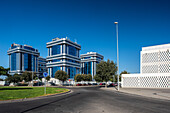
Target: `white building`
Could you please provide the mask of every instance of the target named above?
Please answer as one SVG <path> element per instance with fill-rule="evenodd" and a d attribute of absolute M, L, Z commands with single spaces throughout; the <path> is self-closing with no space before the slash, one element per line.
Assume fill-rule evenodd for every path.
<path fill-rule="evenodd" d="M 140 67 L 140 74 L 123 74 L 122 77 L 122 87 L 133 87 L 150 88 L 170 88 L 170 51 L 169 53 L 170 48 L 170 44 L 163 44 L 165 45 L 160 45 L 145 47 L 143 47 L 141 52 Z"/>
<path fill-rule="evenodd" d="M 146 73 L 170 73 L 170 50 L 169 52 L 170 48 L 170 44 L 166 44 L 162 45 L 152 46 L 147 47 L 143 47 L 141 53 L 141 71 L 140 69 L 141 74 Z"/>

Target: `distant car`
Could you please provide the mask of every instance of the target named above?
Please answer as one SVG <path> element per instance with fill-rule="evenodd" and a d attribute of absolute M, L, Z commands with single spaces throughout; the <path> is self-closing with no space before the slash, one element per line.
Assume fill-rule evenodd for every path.
<path fill-rule="evenodd" d="M 77 86 L 81 86 L 83 85 L 79 83 L 77 84 L 75 85 Z"/>
<path fill-rule="evenodd" d="M 49 82 L 50 85 L 52 86 L 56 86 L 53 82 Z"/>
<path fill-rule="evenodd" d="M 90 83 L 88 83 L 88 85 L 93 85 Z"/>
<path fill-rule="evenodd" d="M 109 87 L 113 87 L 117 86 L 113 83 L 112 83 L 107 86 Z"/>
<path fill-rule="evenodd" d="M 97 83 L 92 83 L 92 85 L 97 85 Z"/>
<path fill-rule="evenodd" d="M 63 86 L 69 86 L 69 84 L 63 84 Z"/>
<path fill-rule="evenodd" d="M 118 83 L 115 83 L 115 86 L 118 86 Z"/>
<path fill-rule="evenodd" d="M 101 83 L 98 85 L 107 85 L 105 83 Z"/>
<path fill-rule="evenodd" d="M 82 86 L 86 86 L 88 84 L 84 83 L 83 82 Z"/>

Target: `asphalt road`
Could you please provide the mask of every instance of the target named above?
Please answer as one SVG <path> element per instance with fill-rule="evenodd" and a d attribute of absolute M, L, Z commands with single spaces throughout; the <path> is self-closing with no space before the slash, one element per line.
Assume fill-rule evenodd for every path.
<path fill-rule="evenodd" d="M 102 90 L 104 89 L 88 87 L 86 88 L 72 88 L 73 92 L 69 94 L 61 96 L 54 96 L 46 98 L 36 100 L 20 102 L 19 102 L 0 104 L 0 113 L 170 113 L 170 101 L 154 99 L 145 97 L 131 95 L 114 91 Z"/>

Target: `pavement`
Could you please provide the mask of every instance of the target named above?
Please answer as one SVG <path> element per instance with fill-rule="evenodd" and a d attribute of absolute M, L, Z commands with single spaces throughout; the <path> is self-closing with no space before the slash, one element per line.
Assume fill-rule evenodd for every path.
<path fill-rule="evenodd" d="M 157 88 L 120 88 L 120 90 L 118 91 L 130 94 L 133 94 L 143 96 L 152 98 L 161 99 L 170 100 L 170 89 L 165 88 L 161 89 Z M 117 88 L 113 87 L 108 87 L 110 88 L 103 88 L 101 89 L 108 90 L 112 90 L 117 91 Z"/>
<path fill-rule="evenodd" d="M 169 100 L 155 99 L 149 97 L 137 96 L 134 95 L 121 92 L 117 92 L 116 90 L 106 89 L 108 90 L 103 90 L 102 88 L 96 87 L 82 87 L 78 88 L 70 87 L 69 90 L 70 88 L 73 92 L 65 95 L 57 96 L 58 95 L 50 96 L 47 98 L 43 98 L 35 100 L 18 102 L 6 103 L 0 104 L 0 113 L 52 113 L 169 113 L 170 111 L 170 102 Z"/>

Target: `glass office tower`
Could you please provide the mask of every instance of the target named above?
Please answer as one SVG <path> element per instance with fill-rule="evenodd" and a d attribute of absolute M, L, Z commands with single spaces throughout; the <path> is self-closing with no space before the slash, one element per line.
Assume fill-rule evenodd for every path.
<path fill-rule="evenodd" d="M 9 67 L 10 69 L 9 74 L 14 75 L 12 74 L 18 73 L 16 74 L 21 74 L 25 71 L 38 72 L 38 67 L 37 58 L 39 57 L 39 53 L 37 49 L 32 48 L 32 46 L 25 45 L 21 45 L 13 43 L 7 52 L 9 56 Z"/>
<path fill-rule="evenodd" d="M 75 75 L 80 73 L 80 64 L 81 66 L 79 52 L 81 50 L 81 46 L 78 44 L 69 40 L 70 39 L 64 38 L 56 38 L 49 42 L 47 44 L 48 52 L 47 61 L 48 75 L 49 73 L 50 77 L 54 77 L 55 76 L 55 72 L 59 70 L 62 70 L 68 73 L 70 79 L 74 79 L 74 77 Z"/>
<path fill-rule="evenodd" d="M 96 64 L 100 62 L 102 60 L 103 60 L 104 57 L 101 55 L 95 52 L 87 52 L 87 54 L 82 54 L 81 57 L 81 73 L 84 74 L 91 74 L 93 79 L 94 75 L 96 75 Z"/>

